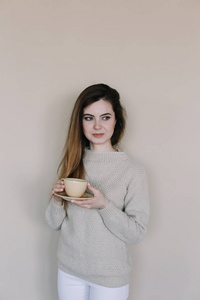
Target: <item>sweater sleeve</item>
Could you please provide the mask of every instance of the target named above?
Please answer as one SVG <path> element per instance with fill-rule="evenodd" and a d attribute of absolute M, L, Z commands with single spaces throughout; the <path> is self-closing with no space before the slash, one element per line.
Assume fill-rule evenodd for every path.
<path fill-rule="evenodd" d="M 148 188 L 148 184 L 146 174 L 144 170 L 137 183 L 138 184 L 130 183 L 124 201 L 124 207 L 123 211 L 117 208 L 111 201 L 106 208 L 99 210 L 99 214 L 100 214 L 106 227 L 118 238 L 123 241 L 130 244 L 135 244 L 139 242 L 143 238 L 146 233 L 146 227 L 148 222 L 149 216 L 149 211 Z"/>
<path fill-rule="evenodd" d="M 64 208 L 64 204 L 61 206 L 57 206 L 55 203 L 53 198 L 52 198 L 46 210 L 45 214 L 45 218 L 50 227 L 56 230 L 60 230 L 63 221 L 66 216 L 66 212 Z"/>

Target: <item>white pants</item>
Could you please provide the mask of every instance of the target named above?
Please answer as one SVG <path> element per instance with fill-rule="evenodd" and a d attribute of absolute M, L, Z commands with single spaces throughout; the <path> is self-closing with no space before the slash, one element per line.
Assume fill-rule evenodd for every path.
<path fill-rule="evenodd" d="M 78 278 L 68 274 L 60 270 L 58 270 L 58 292 L 59 300 L 126 300 L 128 299 L 129 291 L 129 284 L 126 285 L 118 288 L 109 288 L 94 284 L 84 280 Z"/>

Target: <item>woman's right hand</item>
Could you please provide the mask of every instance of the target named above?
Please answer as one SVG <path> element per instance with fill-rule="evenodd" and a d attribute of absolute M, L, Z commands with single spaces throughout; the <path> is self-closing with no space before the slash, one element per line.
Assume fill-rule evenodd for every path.
<path fill-rule="evenodd" d="M 59 180 L 53 185 L 51 193 L 54 199 L 56 204 L 58 205 L 62 205 L 63 201 L 62 198 L 58 197 L 55 195 L 54 194 L 54 193 L 59 192 L 63 192 L 65 188 L 64 183 L 64 181 L 63 180 Z"/>

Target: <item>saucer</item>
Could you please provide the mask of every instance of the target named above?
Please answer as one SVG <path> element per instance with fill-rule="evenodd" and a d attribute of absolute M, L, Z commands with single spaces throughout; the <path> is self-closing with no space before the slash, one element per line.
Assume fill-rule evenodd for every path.
<path fill-rule="evenodd" d="M 80 197 L 72 197 L 66 196 L 68 195 L 64 192 L 59 192 L 61 193 L 54 193 L 54 195 L 68 201 L 75 200 L 85 200 L 93 198 L 94 196 L 90 194 L 86 193 L 85 193 Z"/>

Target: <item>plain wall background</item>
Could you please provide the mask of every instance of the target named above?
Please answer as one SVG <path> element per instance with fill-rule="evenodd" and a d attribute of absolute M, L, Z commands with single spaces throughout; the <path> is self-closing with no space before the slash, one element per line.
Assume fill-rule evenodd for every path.
<path fill-rule="evenodd" d="M 199 189 L 200 145 L 199 131 L 200 127 L 200 5 L 199 1 L 121 0 L 84 1 L 76 0 L 38 0 L 34 1 L 16 0 L 7 1 L 2 0 L 0 4 L 1 59 L 1 102 L 0 106 L 1 136 L 1 203 L 0 218 L 1 222 L 0 265 L 0 300 L 56 300 L 56 252 L 58 233 L 51 230 L 45 222 L 44 215 L 52 185 L 56 179 L 56 172 L 64 144 L 69 117 L 75 99 L 84 88 L 92 84 L 102 82 L 109 84 L 120 92 L 122 101 L 128 111 L 128 127 L 123 143 L 127 151 L 145 166 L 149 179 L 151 207 L 151 216 L 148 233 L 145 239 L 135 247 L 130 246 L 133 260 L 133 270 L 131 280 L 130 300 L 200 300 L 199 278 L 200 252 L 199 227 L 200 193 Z"/>

